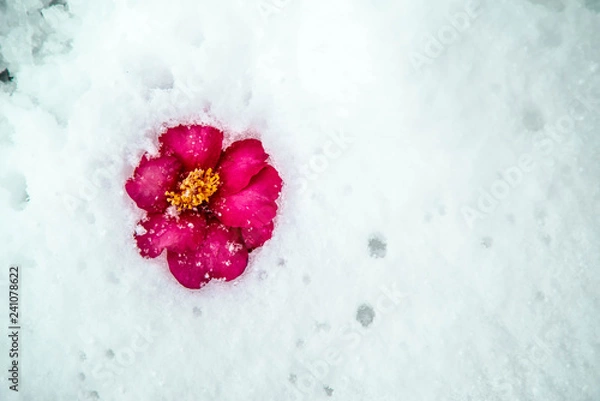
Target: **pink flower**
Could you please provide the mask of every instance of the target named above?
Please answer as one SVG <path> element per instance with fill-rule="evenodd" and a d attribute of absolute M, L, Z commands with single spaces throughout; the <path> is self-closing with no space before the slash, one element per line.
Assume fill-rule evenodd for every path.
<path fill-rule="evenodd" d="M 170 128 L 159 139 L 161 147 L 158 157 L 144 156 L 124 187 L 137 206 L 148 212 L 134 236 L 141 255 L 150 258 L 158 257 L 166 248 L 169 268 L 176 279 L 187 288 L 199 288 L 214 278 L 228 281 L 234 279 L 243 273 L 247 265 L 249 252 L 263 245 L 272 235 L 282 180 L 275 169 L 266 162 L 268 157 L 258 139 L 246 139 L 235 142 L 222 151 L 223 133 L 215 127 L 194 125 Z"/>

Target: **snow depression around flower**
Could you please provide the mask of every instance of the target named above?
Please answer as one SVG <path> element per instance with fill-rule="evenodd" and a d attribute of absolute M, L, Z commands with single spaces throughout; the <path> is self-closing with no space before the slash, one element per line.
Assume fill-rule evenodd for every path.
<path fill-rule="evenodd" d="M 272 235 L 282 181 L 275 168 L 267 163 L 268 156 L 258 139 L 245 139 L 234 142 L 223 151 L 223 132 L 215 127 L 203 125 L 170 127 L 159 139 L 160 145 L 159 155 L 155 157 L 144 155 L 131 178 L 126 182 L 125 189 L 137 206 L 147 212 L 134 236 L 141 255 L 150 258 L 156 258 L 166 249 L 169 268 L 174 277 L 185 287 L 195 289 L 201 287 L 212 279 L 232 280 L 243 273 L 247 265 L 249 252 L 263 245 Z"/>

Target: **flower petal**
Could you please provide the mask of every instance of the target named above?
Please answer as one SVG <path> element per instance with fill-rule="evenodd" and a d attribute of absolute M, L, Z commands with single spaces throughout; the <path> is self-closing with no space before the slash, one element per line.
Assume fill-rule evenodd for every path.
<path fill-rule="evenodd" d="M 268 240 L 272 237 L 274 226 L 273 221 L 261 227 L 241 228 L 241 233 L 247 248 L 250 250 L 257 248 L 261 246 Z"/>
<path fill-rule="evenodd" d="M 266 160 L 268 157 L 260 141 L 256 139 L 248 139 L 237 141 L 230 145 L 222 154 L 217 170 L 222 184 L 219 189 L 223 195 L 232 194 L 238 192 L 247 186 L 253 176 L 262 170 L 267 164 Z"/>
<path fill-rule="evenodd" d="M 177 252 L 183 252 L 195 249 L 201 244 L 204 238 L 206 229 L 206 221 L 203 216 L 193 213 L 185 213 L 179 216 L 173 216 L 166 214 L 153 214 L 140 223 L 143 232 L 134 234 L 141 256 L 154 258 L 160 255 L 164 249 Z"/>
<path fill-rule="evenodd" d="M 149 212 L 159 212 L 165 209 L 168 205 L 166 198 L 165 192 L 172 188 L 177 182 L 179 173 L 182 166 L 180 162 L 174 157 L 170 156 L 163 156 L 156 158 L 150 158 L 146 155 L 141 160 L 139 165 L 134 171 L 133 177 L 128 180 L 125 185 L 126 191 L 131 198 L 136 203 L 138 207 Z"/>
<path fill-rule="evenodd" d="M 223 134 L 219 129 L 209 126 L 194 125 L 190 126 L 179 126 L 168 129 L 159 139 L 166 153 L 176 156 L 183 164 L 188 171 L 197 168 L 206 169 L 215 167 L 221 154 L 222 148 Z"/>
<path fill-rule="evenodd" d="M 261 227 L 271 222 L 276 215 L 277 205 L 275 201 L 279 196 L 282 184 L 282 181 L 276 170 L 271 166 L 267 166 L 252 178 L 248 186 L 239 192 L 233 195 L 221 196 L 217 194 L 212 198 L 211 207 L 221 222 L 228 226 L 235 227 Z"/>
<path fill-rule="evenodd" d="M 246 268 L 248 260 L 248 251 L 243 243 L 239 229 L 230 228 L 218 223 L 211 223 L 207 228 L 205 240 L 196 250 L 180 253 L 169 251 L 167 257 L 170 270 L 176 279 L 185 287 L 194 289 L 199 288 L 214 278 L 229 281 L 241 275 Z"/>

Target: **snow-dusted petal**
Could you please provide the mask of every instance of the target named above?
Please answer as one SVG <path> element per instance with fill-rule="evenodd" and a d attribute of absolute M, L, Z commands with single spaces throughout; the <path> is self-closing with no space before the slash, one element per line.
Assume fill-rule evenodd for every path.
<path fill-rule="evenodd" d="M 250 250 L 257 248 L 261 246 L 268 240 L 272 237 L 274 226 L 273 221 L 268 224 L 261 227 L 241 228 L 241 233 L 247 248 Z"/>
<path fill-rule="evenodd" d="M 139 165 L 134 171 L 133 177 L 128 180 L 125 185 L 126 191 L 131 198 L 136 203 L 138 207 L 149 212 L 159 212 L 164 210 L 168 205 L 166 198 L 165 192 L 171 189 L 176 184 L 182 165 L 174 156 L 163 156 L 156 158 L 150 158 L 146 155 L 141 160 Z"/>
<path fill-rule="evenodd" d="M 180 126 L 168 129 L 159 139 L 163 147 L 162 152 L 176 156 L 188 171 L 196 168 L 206 169 L 215 167 L 220 156 L 222 149 L 223 133 L 216 127 L 195 125 L 189 126 Z"/>
<path fill-rule="evenodd" d="M 211 204 L 212 209 L 223 224 L 233 227 L 261 227 L 271 222 L 276 215 L 277 207 L 276 200 L 279 196 L 282 184 L 282 180 L 276 170 L 271 166 L 266 166 L 256 175 L 251 180 L 248 186 L 240 192 L 230 195 L 224 196 L 217 194 L 213 197 Z"/>
<path fill-rule="evenodd" d="M 203 216 L 193 213 L 185 213 L 179 216 L 173 216 L 166 214 L 153 214 L 148 216 L 144 221 L 140 222 L 140 226 L 135 235 L 135 238 L 141 255 L 145 257 L 155 258 L 161 254 L 164 249 L 176 252 L 183 252 L 196 249 L 202 242 L 204 238 L 206 229 L 206 221 Z"/>
<path fill-rule="evenodd" d="M 220 191 L 222 195 L 227 195 L 236 193 L 246 187 L 254 175 L 261 171 L 267 164 L 266 160 L 268 157 L 260 141 L 255 139 L 247 139 L 235 142 L 225 150 L 221 156 L 217 170 L 220 177 L 221 183 Z"/>
<path fill-rule="evenodd" d="M 247 265 L 248 259 L 248 251 L 243 242 L 239 229 L 227 227 L 219 223 L 211 223 L 207 228 L 205 239 L 197 249 L 182 253 L 168 251 L 167 258 L 170 270 L 176 279 L 185 287 L 195 289 L 199 288 L 212 279 L 224 279 L 228 281 L 234 279 L 243 273 Z"/>

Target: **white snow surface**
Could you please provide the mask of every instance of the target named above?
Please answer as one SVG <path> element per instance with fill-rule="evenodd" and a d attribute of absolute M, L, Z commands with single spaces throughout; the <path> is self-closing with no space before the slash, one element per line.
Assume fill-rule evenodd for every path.
<path fill-rule="evenodd" d="M 0 400 L 75 400 L 176 401 L 207 400 L 482 401 L 492 400 L 595 401 L 600 399 L 600 14 L 597 0 L 172 0 L 65 0 L 0 0 L 0 71 L 7 67 L 14 79 L 0 85 L 0 299 Z M 248 270 L 234 283 L 213 282 L 197 292 L 180 287 L 167 270 L 165 257 L 141 259 L 131 237 L 142 214 L 124 192 L 124 184 L 144 152 L 156 153 L 158 135 L 167 127 L 182 123 L 213 123 L 225 129 L 228 142 L 247 136 L 259 137 L 285 182 L 273 238 L 251 256 Z M 8 390 L 8 267 L 20 266 L 20 392 Z"/>

